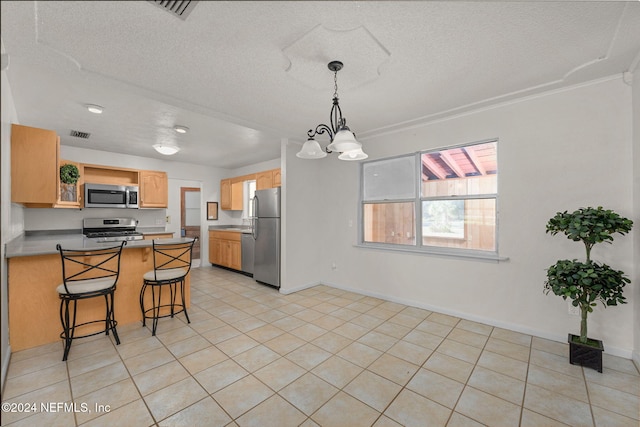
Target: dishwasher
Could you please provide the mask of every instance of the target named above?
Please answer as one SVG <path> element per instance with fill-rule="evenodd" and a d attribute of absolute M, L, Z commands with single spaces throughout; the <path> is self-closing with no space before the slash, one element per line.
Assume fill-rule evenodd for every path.
<path fill-rule="evenodd" d="M 254 266 L 254 253 L 255 241 L 251 233 L 242 233 L 241 240 L 241 268 L 242 272 L 250 276 L 253 276 Z"/>

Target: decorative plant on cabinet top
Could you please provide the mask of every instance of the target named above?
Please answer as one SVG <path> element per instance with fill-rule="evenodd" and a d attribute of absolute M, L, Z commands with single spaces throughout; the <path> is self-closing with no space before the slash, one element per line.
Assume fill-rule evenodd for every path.
<path fill-rule="evenodd" d="M 60 193 L 60 200 L 67 202 L 77 202 L 77 183 L 80 177 L 80 173 L 78 167 L 72 163 L 67 163 L 60 166 L 60 175 L 59 175 L 61 184 Z"/>
<path fill-rule="evenodd" d="M 568 239 L 585 244 L 586 261 L 570 260 L 560 260 L 547 269 L 547 279 L 544 286 L 545 293 L 553 292 L 564 299 L 571 298 L 573 307 L 578 307 L 581 313 L 580 336 L 569 334 L 570 354 L 571 363 L 592 367 L 602 372 L 602 354 L 603 348 L 601 340 L 593 340 L 587 337 L 587 316 L 600 301 L 605 307 L 627 303 L 623 294 L 623 287 L 630 282 L 623 272 L 612 268 L 606 264 L 591 260 L 591 250 L 595 244 L 603 242 L 612 243 L 614 233 L 624 235 L 631 230 L 633 222 L 610 210 L 606 210 L 601 207 L 596 208 L 589 207 L 579 209 L 571 213 L 559 212 L 546 224 L 546 232 L 551 234 L 564 233 Z M 581 360 L 580 352 L 586 353 L 585 360 Z M 598 355 L 586 347 L 595 347 Z M 575 346 L 583 346 L 581 350 Z"/>

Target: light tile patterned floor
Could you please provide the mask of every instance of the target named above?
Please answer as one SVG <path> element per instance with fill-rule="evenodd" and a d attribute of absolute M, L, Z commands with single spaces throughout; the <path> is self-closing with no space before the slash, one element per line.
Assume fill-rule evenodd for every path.
<path fill-rule="evenodd" d="M 122 344 L 116 347 L 105 335 L 73 343 L 68 362 L 61 362 L 62 348 L 60 342 L 12 354 L 2 403 L 36 404 L 35 412 L 2 412 L 2 425 L 37 426 L 269 426 L 502 426 L 636 426 L 640 424 L 640 375 L 631 361 L 604 354 L 604 374 L 568 364 L 568 345 L 320 285 L 287 297 L 242 275 L 206 266 L 193 270 L 191 324 L 186 324 L 184 317 L 161 320 L 157 338 L 139 324 L 118 327 Z M 48 403 L 49 413 L 40 406 Z"/>

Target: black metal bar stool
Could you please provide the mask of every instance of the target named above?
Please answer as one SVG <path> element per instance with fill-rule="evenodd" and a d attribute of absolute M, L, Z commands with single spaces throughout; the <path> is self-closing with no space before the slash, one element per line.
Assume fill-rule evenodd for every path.
<path fill-rule="evenodd" d="M 67 360 L 71 344 L 74 339 L 84 338 L 103 333 L 108 335 L 111 330 L 118 346 L 120 342 L 116 328 L 117 323 L 114 314 L 114 295 L 119 276 L 121 251 L 126 243 L 124 241 L 118 246 L 95 249 L 63 249 L 59 243 L 56 247 L 61 256 L 63 283 L 56 288 L 61 301 L 60 310 L 60 317 L 63 330 L 60 335 L 65 342 L 63 361 Z M 105 298 L 106 308 L 106 315 L 104 319 L 92 320 L 76 325 L 78 301 L 101 296 Z M 97 331 L 91 330 L 81 335 L 76 335 L 77 329 L 104 322 L 104 328 Z"/>
<path fill-rule="evenodd" d="M 143 283 L 140 294 L 140 304 L 143 326 L 146 326 L 146 319 L 152 319 L 152 336 L 156 335 L 158 320 L 165 317 L 173 317 L 177 314 L 184 312 L 187 322 L 190 323 L 185 302 L 185 280 L 190 270 L 192 261 L 192 249 L 198 237 L 191 240 L 154 239 L 152 243 L 153 249 L 154 270 L 145 273 L 143 277 Z M 145 294 L 149 286 L 151 291 L 152 306 L 145 309 Z M 162 290 L 165 286 L 169 288 L 169 300 L 162 301 Z M 176 304 L 178 289 L 178 283 L 181 299 L 180 303 Z"/>

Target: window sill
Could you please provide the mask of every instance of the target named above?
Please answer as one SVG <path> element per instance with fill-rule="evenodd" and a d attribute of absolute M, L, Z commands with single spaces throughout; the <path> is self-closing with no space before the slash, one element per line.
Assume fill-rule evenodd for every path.
<path fill-rule="evenodd" d="M 385 251 L 409 253 L 423 255 L 472 260 L 485 261 L 502 262 L 509 261 L 509 257 L 500 256 L 496 254 L 460 251 L 432 250 L 425 250 L 409 247 L 402 247 L 399 245 L 396 247 L 386 245 L 366 244 L 356 244 L 354 247 L 365 249 L 380 250 Z"/>

